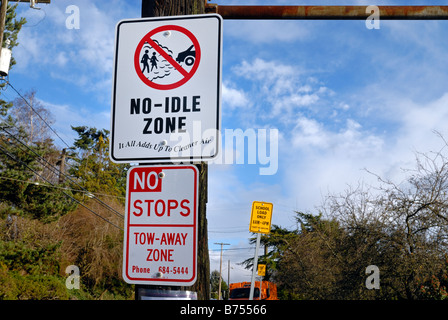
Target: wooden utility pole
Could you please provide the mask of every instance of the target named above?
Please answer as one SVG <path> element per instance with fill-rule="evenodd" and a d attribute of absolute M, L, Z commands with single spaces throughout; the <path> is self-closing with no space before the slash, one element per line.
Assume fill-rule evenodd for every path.
<path fill-rule="evenodd" d="M 65 148 L 63 149 L 62 150 L 61 157 L 58 163 L 60 168 L 59 169 L 59 178 L 58 183 L 61 184 L 64 182 L 65 171 L 66 153 L 67 149 Z"/>
<path fill-rule="evenodd" d="M 197 262 L 197 279 L 195 284 L 186 290 L 196 291 L 198 300 L 208 300 L 210 297 L 210 269 L 209 262 L 208 239 L 206 212 L 207 195 L 208 189 L 207 183 L 208 179 L 208 164 L 205 162 L 194 163 L 199 171 L 199 194 L 198 217 L 198 239 Z M 142 18 L 148 17 L 171 16 L 180 15 L 201 14 L 205 13 L 205 0 L 142 0 L 142 7 L 141 14 Z"/>
<path fill-rule="evenodd" d="M 201 14 L 205 13 L 205 0 L 142 0 L 142 17 L 170 16 L 180 15 Z"/>
<path fill-rule="evenodd" d="M 3 36 L 5 28 L 6 12 L 7 12 L 8 0 L 1 0 L 0 15 L 0 45 L 1 43 L 0 50 L 2 46 L 3 48 Z M 47 0 L 35 1 L 34 2 L 27 0 L 28 1 L 22 0 L 10 0 L 8 1 L 17 2 L 26 2 L 30 3 L 30 4 L 35 2 L 38 3 L 45 3 L 49 4 L 51 0 Z"/>
<path fill-rule="evenodd" d="M 218 291 L 218 300 L 221 300 L 221 291 L 222 273 L 222 257 L 223 245 L 230 245 L 230 244 L 220 242 L 222 243 L 214 243 L 221 245 L 220 262 L 220 269 L 219 274 L 220 274 L 219 278 Z"/>
<path fill-rule="evenodd" d="M 3 46 L 3 37 L 5 28 L 6 16 L 7 8 L 8 4 L 8 0 L 3 0 L 1 1 L 0 14 L 0 55 L 1 53 L 1 49 Z"/>
<path fill-rule="evenodd" d="M 8 3 L 8 0 L 1 0 L 0 15 L 0 57 L 1 55 L 1 50 L 3 47 L 3 37 L 5 29 L 6 17 Z M 35 1 L 27 0 L 9 0 L 9 1 L 16 2 L 27 2 L 33 5 L 33 7 L 35 3 L 45 3 L 49 4 L 51 0 L 33 0 Z"/>

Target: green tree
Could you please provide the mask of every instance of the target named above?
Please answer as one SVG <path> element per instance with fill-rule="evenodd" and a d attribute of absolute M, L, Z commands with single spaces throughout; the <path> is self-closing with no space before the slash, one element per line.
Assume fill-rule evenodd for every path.
<path fill-rule="evenodd" d="M 426 277 L 427 278 L 420 282 L 420 289 L 418 294 L 420 298 L 424 299 L 439 300 L 448 300 L 448 258 L 447 258 L 444 265 L 437 273 Z"/>
<path fill-rule="evenodd" d="M 58 185 L 56 189 L 53 184 L 57 179 L 55 164 L 55 154 L 59 153 L 51 141 L 47 140 L 43 143 L 36 143 L 27 144 L 29 137 L 21 125 L 8 115 L 0 133 L 0 200 L 9 206 L 4 213 L 17 213 L 46 221 L 51 221 L 72 210 L 77 206 L 67 196 L 71 191 L 62 189 L 63 185 Z"/>
<path fill-rule="evenodd" d="M 338 280 L 341 262 L 341 258 L 338 251 L 338 245 L 343 234 L 337 222 L 333 220 L 322 219 L 320 214 L 316 216 L 299 212 L 296 212 L 297 216 L 296 218 L 300 227 L 287 238 L 281 239 L 282 247 L 282 257 L 278 264 L 274 279 L 279 286 L 279 294 L 282 299 L 335 299 L 340 298 L 335 291 L 335 284 Z"/>
<path fill-rule="evenodd" d="M 274 275 L 283 256 L 284 251 L 292 239 L 297 236 L 298 230 L 288 230 L 277 225 L 272 225 L 270 234 L 262 234 L 260 240 L 260 248 L 264 248 L 264 254 L 260 255 L 258 260 L 258 264 L 266 264 L 266 274 L 263 280 L 270 281 L 272 276 Z M 243 261 L 241 265 L 248 269 L 252 269 L 254 259 L 252 257 Z M 256 241 L 256 237 L 254 233 L 253 235 L 249 240 L 249 244 L 255 245 Z"/>
<path fill-rule="evenodd" d="M 109 131 L 104 129 L 100 130 L 83 126 L 71 128 L 78 133 L 78 137 L 74 143 L 75 159 L 70 166 L 69 173 L 75 177 L 81 186 L 93 193 L 101 193 L 119 197 L 125 197 L 126 187 L 126 175 L 129 164 L 117 164 L 112 162 L 109 157 Z"/>
<path fill-rule="evenodd" d="M 211 291 L 212 298 L 217 299 L 218 299 L 219 281 L 220 276 L 219 275 L 219 271 L 215 270 L 211 273 L 210 279 Z M 227 298 L 227 293 L 229 289 L 228 284 L 221 277 L 221 291 L 222 295 L 220 295 L 224 298 Z"/>

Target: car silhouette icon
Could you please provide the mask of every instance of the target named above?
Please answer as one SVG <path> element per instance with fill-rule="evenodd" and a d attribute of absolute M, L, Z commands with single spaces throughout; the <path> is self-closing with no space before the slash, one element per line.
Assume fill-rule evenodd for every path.
<path fill-rule="evenodd" d="M 197 53 L 193 50 L 194 46 L 195 45 L 191 45 L 188 49 L 179 53 L 176 59 L 177 62 L 180 63 L 185 62 L 186 65 L 189 66 L 193 65 L 195 61 L 195 53 Z"/>

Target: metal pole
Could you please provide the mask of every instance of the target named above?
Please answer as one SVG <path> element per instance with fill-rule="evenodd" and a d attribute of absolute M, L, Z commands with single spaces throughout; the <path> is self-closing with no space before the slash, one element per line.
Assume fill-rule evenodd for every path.
<path fill-rule="evenodd" d="M 228 283 L 227 281 L 228 289 L 228 297 L 227 297 L 229 300 L 230 296 L 230 260 L 228 260 Z"/>
<path fill-rule="evenodd" d="M 220 273 L 218 289 L 218 300 L 221 300 L 221 290 L 222 274 L 222 255 L 223 243 L 221 243 L 221 247 L 220 260 Z"/>
<path fill-rule="evenodd" d="M 321 5 L 285 6 L 253 5 L 228 5 L 206 4 L 206 12 L 211 13 L 218 13 L 225 19 L 287 19 L 310 20 L 364 20 L 372 14 L 367 10 L 368 6 L 327 6 Z M 383 20 L 448 20 L 448 6 L 440 6 L 422 5 L 420 6 L 377 6 L 380 11 L 380 18 Z"/>
<path fill-rule="evenodd" d="M 257 235 L 257 239 L 255 253 L 253 267 L 251 283 L 249 298 L 249 300 L 253 300 L 254 292 L 255 278 L 257 270 L 258 262 L 258 255 L 261 237 L 261 233 L 258 233 Z"/>

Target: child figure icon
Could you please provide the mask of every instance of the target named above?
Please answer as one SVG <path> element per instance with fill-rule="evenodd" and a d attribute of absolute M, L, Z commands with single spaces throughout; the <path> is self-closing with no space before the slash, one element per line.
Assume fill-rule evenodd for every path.
<path fill-rule="evenodd" d="M 151 57 L 150 58 L 148 54 L 149 50 L 145 50 L 145 53 L 142 57 L 141 62 L 143 65 L 142 73 L 144 73 L 147 68 L 147 73 L 152 72 L 154 67 L 157 69 L 159 69 L 158 68 L 157 64 L 158 60 L 156 56 L 156 52 L 153 52 Z M 151 69 L 150 71 L 149 66 L 148 61 L 151 62 Z"/>
<path fill-rule="evenodd" d="M 156 57 L 156 52 L 153 52 L 153 54 L 151 58 L 150 57 L 151 65 L 151 72 L 155 66 L 156 70 L 158 68 L 157 65 L 158 59 Z"/>

